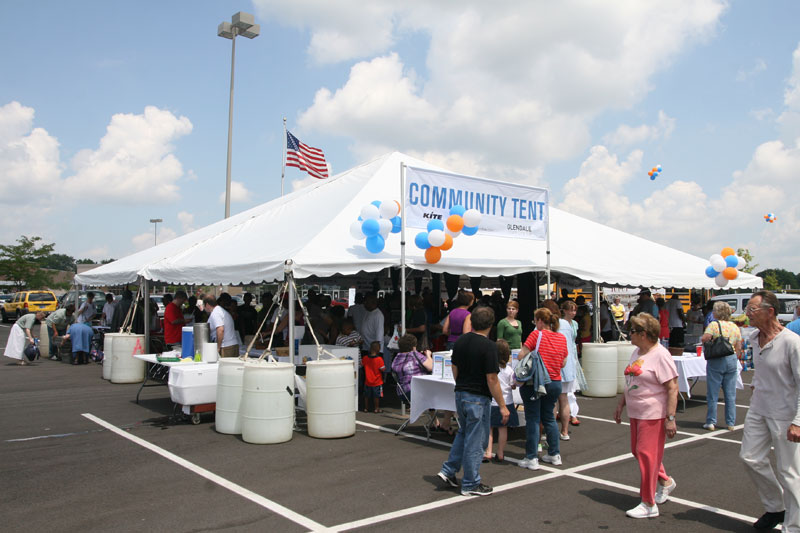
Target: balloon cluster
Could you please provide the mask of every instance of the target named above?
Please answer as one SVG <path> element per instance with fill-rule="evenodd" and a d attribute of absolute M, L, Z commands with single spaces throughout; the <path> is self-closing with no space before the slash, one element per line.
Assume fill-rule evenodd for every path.
<path fill-rule="evenodd" d="M 746 261 L 741 257 L 736 256 L 734 250 L 729 247 L 725 247 L 719 254 L 715 254 L 710 257 L 710 266 L 707 267 L 705 273 L 707 277 L 715 279 L 716 284 L 720 287 L 726 286 L 729 280 L 735 280 L 738 276 L 739 271 L 746 266 Z"/>
<path fill-rule="evenodd" d="M 418 233 L 415 238 L 415 243 L 417 247 L 425 251 L 426 263 L 435 264 L 441 259 L 441 252 L 449 250 L 453 245 L 453 239 L 462 234 L 469 236 L 476 235 L 481 219 L 481 213 L 475 209 L 466 210 L 462 205 L 455 205 L 450 208 L 448 218 L 444 221 L 436 219 L 429 221 L 426 231 Z"/>
<path fill-rule="evenodd" d="M 382 201 L 374 201 L 362 207 L 358 219 L 350 225 L 350 234 L 357 239 L 366 238 L 366 249 L 371 253 L 376 254 L 382 252 L 389 233 L 399 233 L 401 228 L 400 205 L 396 200 L 390 199 Z"/>
<path fill-rule="evenodd" d="M 767 213 L 769 214 L 764 215 L 765 222 L 769 223 L 773 223 L 777 220 L 777 216 L 772 213 Z"/>
<path fill-rule="evenodd" d="M 662 172 L 662 169 L 661 165 L 657 165 L 657 166 L 652 168 L 648 173 L 648 176 L 649 174 L 651 180 L 655 180 L 658 175 Z"/>

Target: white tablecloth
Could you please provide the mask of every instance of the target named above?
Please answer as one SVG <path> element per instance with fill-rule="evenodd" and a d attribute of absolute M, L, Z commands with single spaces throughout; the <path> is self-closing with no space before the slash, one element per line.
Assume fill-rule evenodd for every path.
<path fill-rule="evenodd" d="M 456 412 L 454 388 L 455 384 L 454 380 L 448 380 L 428 375 L 422 376 L 413 376 L 411 383 L 411 396 L 410 423 L 415 422 L 424 411 L 431 409 Z M 522 401 L 517 388 L 512 391 L 515 404 L 521 405 Z M 520 423 L 525 424 L 521 416 Z"/>
<path fill-rule="evenodd" d="M 694 353 L 687 352 L 682 356 L 673 357 L 678 373 L 678 379 L 679 391 L 686 394 L 689 398 L 691 397 L 689 380 L 692 379 L 706 380 L 706 361 L 704 357 L 699 357 Z M 741 377 L 741 368 L 739 365 L 739 371 L 737 375 L 737 380 L 736 389 L 744 389 Z"/>

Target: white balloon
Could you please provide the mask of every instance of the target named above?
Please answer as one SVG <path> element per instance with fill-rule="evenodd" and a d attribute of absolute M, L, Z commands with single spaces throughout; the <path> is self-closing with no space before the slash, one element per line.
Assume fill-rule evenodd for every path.
<path fill-rule="evenodd" d="M 722 272 L 727 266 L 724 258 L 719 254 L 714 254 L 709 258 L 710 263 L 714 270 L 718 272 Z"/>
<path fill-rule="evenodd" d="M 451 231 L 446 226 L 444 231 L 454 239 L 458 237 L 461 233 L 461 231 L 455 232 Z"/>
<path fill-rule="evenodd" d="M 475 209 L 469 209 L 463 214 L 464 224 L 467 227 L 475 227 L 479 225 L 482 217 L 481 213 Z"/>
<path fill-rule="evenodd" d="M 390 219 L 382 218 L 378 220 L 380 227 L 380 234 L 385 240 L 390 232 L 392 228 L 392 223 Z"/>
<path fill-rule="evenodd" d="M 446 240 L 444 230 L 433 230 L 428 233 L 428 240 L 431 246 L 438 247 L 444 244 L 445 240 Z"/>
<path fill-rule="evenodd" d="M 728 283 L 728 279 L 723 276 L 722 274 L 718 274 L 715 278 L 715 283 L 720 287 L 725 287 Z"/>
<path fill-rule="evenodd" d="M 747 264 L 746 260 L 744 258 L 737 256 L 738 263 L 736 267 L 737 270 L 742 270 Z"/>
<path fill-rule="evenodd" d="M 399 213 L 399 207 L 397 203 L 394 199 L 383 199 L 381 203 L 379 210 L 381 217 L 387 219 L 391 219 Z"/>
<path fill-rule="evenodd" d="M 356 239 L 361 239 L 366 238 L 361 229 L 363 221 L 359 220 L 355 220 L 350 227 L 350 234 Z"/>
<path fill-rule="evenodd" d="M 376 219 L 380 218 L 380 213 L 378 207 L 372 204 L 368 204 L 363 206 L 360 213 L 363 220 L 370 219 Z"/>

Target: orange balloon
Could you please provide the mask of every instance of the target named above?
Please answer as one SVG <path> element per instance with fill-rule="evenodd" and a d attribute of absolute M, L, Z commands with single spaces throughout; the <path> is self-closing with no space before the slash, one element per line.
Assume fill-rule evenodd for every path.
<path fill-rule="evenodd" d="M 726 267 L 722 272 L 723 277 L 727 279 L 728 280 L 734 280 L 738 277 L 738 272 L 736 268 L 732 267 Z"/>
<path fill-rule="evenodd" d="M 726 257 L 735 254 L 735 251 L 730 247 L 727 247 L 723 248 L 720 254 L 722 257 Z M 734 278 L 729 278 L 732 279 Z"/>
<path fill-rule="evenodd" d="M 434 264 L 438 262 L 441 258 L 441 250 L 436 247 L 429 247 L 425 252 L 425 258 L 427 263 Z"/>
<path fill-rule="evenodd" d="M 464 221 L 462 216 L 455 214 L 449 216 L 446 222 L 446 225 L 449 230 L 453 232 L 458 232 L 462 230 L 464 226 Z"/>
<path fill-rule="evenodd" d="M 445 234 L 445 241 L 439 248 L 442 250 L 446 251 L 452 248 L 453 244 L 453 239 L 451 235 L 447 234 Z"/>

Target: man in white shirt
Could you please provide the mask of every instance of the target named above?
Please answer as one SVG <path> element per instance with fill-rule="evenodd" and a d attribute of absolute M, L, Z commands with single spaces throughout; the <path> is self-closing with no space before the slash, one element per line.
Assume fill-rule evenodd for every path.
<path fill-rule="evenodd" d="M 105 298 L 106 302 L 103 308 L 101 319 L 101 325 L 110 327 L 112 322 L 115 307 L 114 302 L 114 298 L 113 294 L 108 293 Z"/>
<path fill-rule="evenodd" d="M 374 294 L 370 294 L 365 297 L 364 305 L 365 311 L 361 329 L 357 329 L 363 338 L 362 350 L 368 351 L 370 346 L 373 341 L 379 342 L 381 346 L 381 350 L 383 350 L 384 332 L 384 318 L 383 314 L 377 307 L 377 298 Z"/>
<path fill-rule="evenodd" d="M 96 313 L 96 309 L 93 302 L 94 298 L 94 292 L 87 292 L 86 295 L 87 299 L 79 308 L 75 315 L 75 323 L 86 323 L 91 324 L 91 322 Z"/>
<path fill-rule="evenodd" d="M 205 310 L 209 315 L 208 321 L 211 340 L 216 342 L 220 357 L 239 357 L 239 347 L 234 322 L 232 316 L 222 306 L 218 305 L 215 296 L 208 295 L 203 300 Z"/>
<path fill-rule="evenodd" d="M 356 331 L 361 331 L 363 323 L 364 317 L 367 312 L 363 303 L 363 296 L 361 293 L 357 293 L 355 298 L 354 305 L 350 306 L 348 310 L 347 316 L 353 319 Z"/>
<path fill-rule="evenodd" d="M 746 416 L 740 456 L 765 508 L 766 512 L 752 525 L 756 529 L 772 529 L 783 521 L 783 531 L 800 532 L 800 430 L 800 337 L 782 326 L 777 319 L 778 301 L 773 292 L 762 290 L 754 293 L 745 310 L 752 326 L 758 328 L 750 337 L 754 357 L 755 371 L 752 382 L 753 392 L 749 410 Z M 773 447 L 777 471 L 773 470 L 769 455 Z"/>
<path fill-rule="evenodd" d="M 668 319 L 670 331 L 669 347 L 684 347 L 684 337 L 685 317 L 682 304 L 677 294 L 673 293 L 671 297 L 666 304 L 666 308 L 668 312 Z"/>

